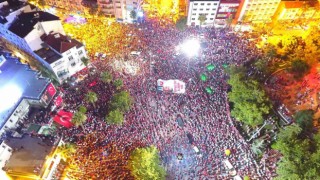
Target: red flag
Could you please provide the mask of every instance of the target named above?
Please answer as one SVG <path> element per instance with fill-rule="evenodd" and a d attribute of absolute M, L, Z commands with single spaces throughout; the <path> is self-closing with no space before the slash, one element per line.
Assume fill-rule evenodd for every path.
<path fill-rule="evenodd" d="M 48 92 L 50 96 L 54 96 L 56 92 L 56 90 L 52 83 L 50 83 L 47 88 L 47 92 Z"/>

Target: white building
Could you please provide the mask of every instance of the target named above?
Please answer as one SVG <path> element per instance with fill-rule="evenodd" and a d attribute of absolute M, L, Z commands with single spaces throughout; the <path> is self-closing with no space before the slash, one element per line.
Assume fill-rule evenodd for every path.
<path fill-rule="evenodd" d="M 11 25 L 7 31 L 4 27 L 3 37 L 10 42 L 34 57 L 45 67 L 54 73 L 60 83 L 85 67 L 81 61 L 81 57 L 87 57 L 87 55 L 83 45 L 77 41 L 66 37 L 63 27 L 59 18 L 47 12 L 38 11 L 34 12 L 23 13 L 17 16 L 15 21 L 11 23 Z M 44 41 L 45 37 L 51 39 L 49 43 Z M 58 68 L 56 60 L 57 61 L 61 62 Z M 70 61 L 67 63 L 63 63 L 60 61 L 66 62 L 65 59 Z M 55 37 L 54 34 L 60 38 L 50 38 Z M 61 45 L 62 49 L 58 46 Z"/>
<path fill-rule="evenodd" d="M 240 12 L 237 21 L 258 23 L 263 22 L 271 22 L 272 18 L 276 11 L 281 1 L 282 0 L 244 0 L 242 4 Z"/>
<path fill-rule="evenodd" d="M 60 80 L 64 80 L 69 77 L 81 70 L 86 66 L 81 62 L 81 58 L 86 57 L 86 54 L 85 50 L 84 45 L 77 41 L 69 38 L 59 33 L 51 33 L 47 35 L 42 37 L 41 38 L 43 43 L 42 48 L 34 52 L 37 54 L 47 62 L 49 63 L 54 72 Z"/>
<path fill-rule="evenodd" d="M 55 88 L 54 88 L 49 79 L 41 77 L 38 72 L 31 70 L 29 66 L 21 63 L 18 58 L 12 57 L 10 53 L 6 53 L 0 52 L 0 97 L 1 101 L 0 106 L 0 136 L 4 134 L 5 132 L 10 131 L 14 132 L 24 121 L 23 120 L 29 111 L 30 106 L 42 106 L 46 107 L 52 99 L 56 92 Z"/>
<path fill-rule="evenodd" d="M 187 24 L 189 26 L 195 26 L 199 25 L 206 26 L 213 26 L 217 13 L 220 1 L 221 0 L 190 0 L 189 5 L 188 13 Z M 206 19 L 205 20 L 201 25 L 201 23 L 199 19 L 200 15 L 204 15 Z"/>
<path fill-rule="evenodd" d="M 5 167 L 6 164 L 10 158 L 12 154 L 12 148 L 7 145 L 3 140 L 0 145 L 0 171 L 2 171 L 2 168 Z M 1 178 L 1 174 L 0 176 Z"/>
<path fill-rule="evenodd" d="M 17 15 L 21 14 L 23 12 L 30 12 L 35 11 L 36 7 L 25 2 L 20 1 L 16 0 L 6 0 L 4 1 L 0 1 L 0 23 L 4 25 L 4 26 L 8 28 L 11 22 L 13 22 Z"/>

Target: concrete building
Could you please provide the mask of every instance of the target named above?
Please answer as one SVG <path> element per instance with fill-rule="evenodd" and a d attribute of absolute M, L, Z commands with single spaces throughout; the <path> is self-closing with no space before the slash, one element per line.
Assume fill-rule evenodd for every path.
<path fill-rule="evenodd" d="M 236 17 L 237 22 L 238 21 L 244 22 L 259 23 L 267 23 L 272 21 L 272 18 L 276 11 L 279 5 L 281 0 L 243 0 L 240 5 L 239 9 L 239 13 Z"/>
<path fill-rule="evenodd" d="M 60 167 L 62 166 L 63 161 L 57 149 L 61 145 L 63 144 L 61 138 L 54 139 L 54 143 L 47 139 L 44 139 L 27 135 L 25 135 L 21 138 L 10 138 L 4 142 L 11 148 L 16 150 L 12 152 L 10 159 L 9 157 L 3 169 L 7 175 L 13 179 L 24 179 L 45 180 L 60 179 L 62 172 L 59 172 Z"/>
<path fill-rule="evenodd" d="M 215 20 L 215 25 L 218 26 L 225 26 L 232 23 L 233 19 L 234 19 L 237 12 L 240 4 L 240 0 L 221 0 L 218 9 L 217 14 Z"/>
<path fill-rule="evenodd" d="M 318 19 L 320 18 L 319 3 L 320 2 L 314 1 L 282 1 L 278 7 L 276 12 L 273 18 L 274 21 L 284 21 L 289 20 L 302 19 L 306 21 L 309 20 L 313 20 Z"/>
<path fill-rule="evenodd" d="M 8 28 L 10 25 L 10 23 L 14 21 L 17 15 L 21 14 L 23 12 L 31 12 L 36 10 L 36 7 L 28 3 L 17 0 L 0 0 L 0 23 L 6 27 Z"/>
<path fill-rule="evenodd" d="M 5 52 L 0 52 L 0 97 L 1 101 L 0 106 L 0 136 L 6 132 L 10 131 L 14 132 L 19 126 L 23 124 L 23 120 L 26 116 L 31 106 L 46 107 L 51 101 L 53 97 L 56 93 L 56 91 L 49 79 L 43 77 L 37 72 L 33 70 L 27 65 L 20 62 L 18 58 L 12 56 L 11 53 Z"/>
<path fill-rule="evenodd" d="M 187 25 L 190 26 L 196 26 L 200 25 L 205 26 L 214 26 L 214 22 L 217 14 L 220 2 L 220 0 L 190 0 L 189 3 L 188 14 L 187 21 Z M 201 16 L 205 16 L 205 20 L 201 25 L 199 18 Z"/>
<path fill-rule="evenodd" d="M 132 22 L 132 18 L 130 16 L 131 11 L 136 11 L 137 13 L 141 11 L 141 5 L 142 1 L 140 0 L 98 0 L 98 6 L 104 14 L 108 17 L 113 17 L 117 19 L 118 21 L 131 22 Z"/>
<path fill-rule="evenodd" d="M 67 11 L 71 13 L 83 12 L 85 8 L 82 4 L 83 2 L 83 0 L 45 0 L 45 1 L 48 6 L 55 7 L 59 9 L 62 9 Z"/>
<path fill-rule="evenodd" d="M 12 152 L 13 152 L 11 147 L 4 141 L 1 141 L 0 146 L 0 171 L 2 171 L 2 168 L 5 167 L 5 166 L 10 158 L 12 154 Z"/>
<path fill-rule="evenodd" d="M 83 44 L 75 40 L 63 35 L 59 33 L 50 33 L 50 34 L 42 36 L 41 39 L 44 44 L 42 44 L 42 48 L 38 49 L 35 53 L 45 60 L 48 64 L 49 63 L 54 72 L 58 77 L 59 79 L 64 80 L 69 77 L 76 73 L 82 69 L 86 66 L 82 63 L 81 58 L 86 57 L 85 49 Z"/>
<path fill-rule="evenodd" d="M 87 55 L 83 45 L 78 41 L 66 37 L 60 20 L 58 17 L 46 12 L 38 11 L 33 12 L 30 12 L 19 14 L 11 24 L 8 29 L 4 26 L 0 24 L 0 35 L 10 44 L 15 45 L 16 49 L 13 51 L 21 52 L 25 52 L 26 55 L 32 56 L 34 61 L 30 65 L 38 67 L 41 65 L 42 69 L 46 69 L 53 74 L 53 75 L 60 83 L 85 67 L 81 61 L 81 57 L 87 57 Z M 60 34 L 58 35 L 64 38 L 59 38 L 54 42 L 50 40 L 51 44 L 44 41 L 43 37 L 50 36 L 54 34 Z M 56 63 L 62 59 L 67 59 L 71 57 L 69 63 L 60 63 L 59 69 Z M 57 44 L 63 46 L 62 50 L 57 48 Z M 65 67 L 61 67 L 61 65 L 65 65 Z M 46 51 L 49 54 L 45 54 Z"/>

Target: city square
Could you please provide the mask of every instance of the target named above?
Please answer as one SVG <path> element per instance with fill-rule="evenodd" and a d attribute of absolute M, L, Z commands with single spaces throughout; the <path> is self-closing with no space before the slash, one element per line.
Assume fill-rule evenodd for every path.
<path fill-rule="evenodd" d="M 320 109 L 319 85 L 320 35 L 318 2 L 268 2 L 269 7 L 260 18 L 251 14 L 255 5 L 264 6 L 263 2 L 214 0 L 210 1 L 164 1 L 128 2 L 122 14 L 109 12 L 112 2 L 93 1 L 68 2 L 64 5 L 51 0 L 25 1 L 8 0 L 3 2 L 0 31 L 0 129 L 2 153 L 0 157 L 0 179 L 63 179 L 67 180 L 148 179 L 210 180 L 229 179 L 242 180 L 279 179 L 319 179 L 320 137 L 318 132 Z M 196 12 L 198 5 L 205 7 L 206 14 Z"/>

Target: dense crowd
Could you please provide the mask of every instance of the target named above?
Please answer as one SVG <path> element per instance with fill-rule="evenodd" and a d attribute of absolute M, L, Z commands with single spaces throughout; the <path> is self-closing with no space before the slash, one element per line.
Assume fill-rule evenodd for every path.
<path fill-rule="evenodd" d="M 89 160 L 97 163 L 97 168 L 92 168 L 86 173 L 100 179 L 132 179 L 129 173 L 123 168 L 130 153 L 134 148 L 154 145 L 159 149 L 162 162 L 168 174 L 168 179 L 228 179 L 232 177 L 225 165 L 224 160 L 228 159 L 240 177 L 248 176 L 252 179 L 271 179 L 275 169 L 269 162 L 274 163 L 265 156 L 263 166 L 256 162 L 249 145 L 239 133 L 234 124 L 234 120 L 230 116 L 227 97 L 227 75 L 224 68 L 231 64 L 240 65 L 250 61 L 261 54 L 250 42 L 225 29 L 218 29 L 210 28 L 206 29 L 190 28 L 183 32 L 177 30 L 173 27 L 162 27 L 155 22 L 146 22 L 139 25 L 132 25 L 131 36 L 139 40 L 129 44 L 121 52 L 122 56 L 114 56 L 125 61 L 136 61 L 139 71 L 135 74 L 129 74 L 125 71 L 113 71 L 111 64 L 98 60 L 92 63 L 97 70 L 73 87 L 67 88 L 64 93 L 65 104 L 64 108 L 70 111 L 76 111 L 79 105 L 84 105 L 88 107 L 88 120 L 84 125 L 84 130 L 76 127 L 60 131 L 68 141 L 77 143 L 81 150 L 76 155 L 74 163 L 80 165 Z M 122 126 L 108 125 L 103 120 L 108 111 L 108 104 L 115 89 L 98 79 L 102 71 L 110 71 L 115 78 L 121 78 L 124 82 L 124 89 L 129 91 L 134 100 L 133 106 L 129 112 L 125 114 L 125 120 Z M 156 85 L 157 79 L 178 79 L 186 82 L 186 94 L 176 94 L 158 91 Z M 201 42 L 201 49 L 197 57 L 190 58 L 181 53 L 176 51 L 176 47 L 188 38 L 199 38 Z M 98 100 L 95 106 L 84 101 L 84 96 L 89 90 L 98 93 Z M 114 152 L 120 153 L 123 161 L 114 161 Z M 202 73 L 206 73 L 208 77 L 207 81 L 201 81 L 198 76 Z M 212 63 L 216 68 L 212 71 L 208 71 L 205 66 Z M 204 89 L 209 86 L 214 90 L 214 94 L 208 94 Z M 142 54 L 135 56 L 130 56 L 130 51 L 138 51 Z M 191 144 L 186 134 L 191 134 L 193 139 Z M 224 151 L 228 149 L 231 150 L 231 155 L 227 156 Z M 183 155 L 182 160 L 177 159 L 177 155 Z M 109 63 L 120 59 L 108 59 Z M 184 123 L 178 124 L 178 116 Z M 89 86 L 93 81 L 98 82 L 93 86 Z M 194 147 L 199 148 L 199 153 L 195 152 Z M 109 167 L 110 161 L 116 167 Z M 92 135 L 93 133 L 95 138 L 88 140 Z M 108 156 L 113 157 L 108 160 Z"/>

